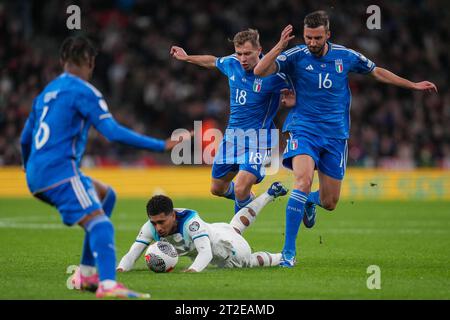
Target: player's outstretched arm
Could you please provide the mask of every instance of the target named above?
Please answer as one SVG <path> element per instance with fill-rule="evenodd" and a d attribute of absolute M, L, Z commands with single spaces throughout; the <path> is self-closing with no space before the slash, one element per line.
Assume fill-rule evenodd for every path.
<path fill-rule="evenodd" d="M 96 129 L 104 136 L 110 141 L 117 142 L 129 145 L 138 148 L 161 152 L 172 149 L 175 145 L 179 143 L 191 133 L 186 134 L 185 136 L 181 135 L 175 141 L 169 138 L 165 140 L 158 139 L 140 134 L 133 131 L 119 124 L 112 118 L 105 118 L 96 125 Z"/>
<path fill-rule="evenodd" d="M 386 69 L 378 67 L 374 67 L 376 68 L 370 73 L 376 80 L 385 83 L 390 84 L 408 89 L 417 90 L 421 91 L 425 90 L 429 92 L 438 92 L 436 85 L 434 83 L 427 81 L 417 82 L 413 82 L 397 75 Z"/>
<path fill-rule="evenodd" d="M 31 113 L 30 116 L 27 120 L 24 128 L 21 135 L 21 141 L 20 139 L 21 144 L 22 158 L 23 165 L 23 169 L 26 169 L 26 166 L 30 152 L 31 152 L 32 139 L 33 123 L 34 121 Z"/>
<path fill-rule="evenodd" d="M 209 55 L 188 55 L 183 48 L 176 46 L 172 46 L 170 50 L 170 55 L 174 58 L 178 60 L 183 61 L 190 63 L 195 64 L 199 66 L 211 69 L 215 68 L 215 62 L 217 58 L 215 56 Z"/>
<path fill-rule="evenodd" d="M 133 244 L 127 253 L 122 258 L 116 270 L 119 272 L 123 272 L 130 271 L 133 267 L 138 258 L 139 258 L 147 247 L 147 245 L 143 243 L 139 242 L 134 242 Z"/>
<path fill-rule="evenodd" d="M 21 134 L 21 138 L 20 141 L 21 145 L 22 157 L 23 169 L 25 170 L 29 155 L 31 151 L 32 141 L 32 135 L 34 127 L 35 118 L 34 113 L 34 106 L 36 99 L 33 102 L 33 107 L 32 105 L 31 111 Z"/>
<path fill-rule="evenodd" d="M 293 30 L 293 25 L 289 25 L 284 28 L 281 34 L 279 42 L 262 58 L 256 66 L 254 70 L 254 74 L 261 77 L 264 77 L 274 73 L 278 70 L 275 62 L 276 59 L 288 45 L 289 41 L 293 39 L 296 36 L 291 34 Z"/>
<path fill-rule="evenodd" d="M 189 140 L 193 137 L 194 133 L 194 130 L 188 131 L 184 129 L 183 128 L 181 133 L 176 133 L 177 130 L 173 132 L 171 137 L 166 139 L 165 143 L 165 150 L 169 150 L 173 149 L 176 145 L 183 142 L 184 141 Z"/>
<path fill-rule="evenodd" d="M 139 258 L 150 243 L 154 240 L 151 232 L 150 227 L 151 226 L 150 221 L 147 221 L 141 228 L 137 236 L 136 241 L 132 245 L 127 253 L 121 260 L 117 268 L 117 271 L 120 272 L 130 271 L 133 267 L 138 258 Z"/>
<path fill-rule="evenodd" d="M 195 239 L 194 244 L 198 253 L 194 261 L 191 266 L 183 272 L 200 272 L 207 267 L 213 258 L 212 249 L 211 243 L 209 237 L 204 236 Z"/>

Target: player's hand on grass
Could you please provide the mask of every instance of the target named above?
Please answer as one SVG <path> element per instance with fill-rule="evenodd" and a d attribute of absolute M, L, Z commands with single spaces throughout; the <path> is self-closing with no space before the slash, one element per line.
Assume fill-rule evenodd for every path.
<path fill-rule="evenodd" d="M 296 101 L 296 97 L 294 91 L 289 89 L 282 89 L 281 92 L 281 105 L 284 107 L 290 108 L 294 106 L 295 106 Z"/>
<path fill-rule="evenodd" d="M 170 138 L 166 139 L 165 150 L 167 151 L 172 149 L 178 144 L 186 140 L 190 140 L 194 134 L 194 131 L 192 130 L 189 132 L 183 131 L 182 133 L 176 134 L 172 134 L 172 136 Z"/>
<path fill-rule="evenodd" d="M 172 46 L 170 50 L 170 55 L 174 58 L 178 60 L 184 61 L 186 60 L 188 56 L 184 49 L 180 47 L 176 46 Z"/>
<path fill-rule="evenodd" d="M 438 90 L 435 84 L 431 82 L 427 81 L 424 81 L 420 82 L 414 83 L 414 89 L 416 90 L 423 91 L 425 90 L 430 93 L 433 92 L 438 92 Z"/>
<path fill-rule="evenodd" d="M 296 37 L 295 36 L 290 34 L 293 32 L 293 26 L 289 24 L 289 25 L 284 28 L 281 34 L 280 40 L 279 41 L 277 45 L 282 50 L 284 50 L 287 46 L 290 40 L 291 40 Z"/>

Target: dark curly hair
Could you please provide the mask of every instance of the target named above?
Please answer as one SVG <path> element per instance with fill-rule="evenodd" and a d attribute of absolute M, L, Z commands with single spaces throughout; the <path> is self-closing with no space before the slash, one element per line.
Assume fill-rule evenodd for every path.
<path fill-rule="evenodd" d="M 151 198 L 148 202 L 146 207 L 147 211 L 147 215 L 150 217 L 151 216 L 157 215 L 161 213 L 165 213 L 165 215 L 167 215 L 173 212 L 173 204 L 172 200 L 168 197 L 163 195 L 156 195 Z"/>
<path fill-rule="evenodd" d="M 65 39 L 62 44 L 60 50 L 60 58 L 62 63 L 70 62 L 80 66 L 84 63 L 88 62 L 97 55 L 97 51 L 93 44 L 87 37 L 78 35 L 79 36 L 72 36 Z"/>

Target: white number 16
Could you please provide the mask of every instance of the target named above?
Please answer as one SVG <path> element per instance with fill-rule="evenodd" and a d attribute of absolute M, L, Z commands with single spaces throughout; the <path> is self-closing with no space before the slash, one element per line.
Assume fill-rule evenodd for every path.
<path fill-rule="evenodd" d="M 332 82 L 329 78 L 328 80 L 329 73 L 326 73 L 325 77 L 322 82 L 322 73 L 319 73 L 319 89 L 323 88 L 328 89 L 332 86 Z"/>

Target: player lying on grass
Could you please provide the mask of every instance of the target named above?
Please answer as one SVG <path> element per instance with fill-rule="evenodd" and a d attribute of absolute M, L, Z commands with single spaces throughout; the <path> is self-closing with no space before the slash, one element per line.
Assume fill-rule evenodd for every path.
<path fill-rule="evenodd" d="M 170 150 L 178 142 L 157 139 L 139 134 L 120 125 L 113 118 L 101 93 L 89 83 L 95 64 L 96 50 L 86 37 L 68 37 L 61 46 L 60 59 L 64 72 L 48 84 L 43 91 L 34 99 L 32 109 L 21 136 L 22 154 L 27 183 L 30 191 L 35 197 L 56 208 L 60 213 L 63 223 L 69 226 L 78 225 L 84 229 L 85 234 L 80 267 L 72 279 L 76 288 L 96 292 L 96 297 L 145 298 L 150 295 L 137 293 L 126 288 L 121 284 L 116 282 L 116 257 L 114 241 L 114 229 L 110 219 L 115 204 L 116 196 L 112 188 L 83 174 L 80 169 L 80 163 L 86 147 L 89 129 L 92 125 L 105 137 L 109 140 L 152 151 L 161 151 Z"/>
<path fill-rule="evenodd" d="M 277 197 L 286 195 L 288 190 L 279 182 L 274 182 L 268 190 L 241 209 L 233 218 L 230 223 L 207 223 L 202 220 L 196 211 L 188 209 L 173 208 L 172 200 L 166 196 L 158 195 L 150 199 L 147 205 L 147 212 L 149 219 L 142 227 L 135 241 L 128 252 L 121 260 L 118 266 L 117 271 L 127 271 L 131 270 L 136 261 L 152 241 L 165 240 L 174 245 L 179 255 L 186 255 L 193 259 L 191 266 L 187 268 L 184 272 L 202 272 L 210 263 L 223 268 L 263 267 L 278 266 L 281 258 L 281 253 L 256 252 L 252 253 L 248 242 L 243 238 L 242 234 L 255 220 L 260 211 L 271 201 Z"/>

